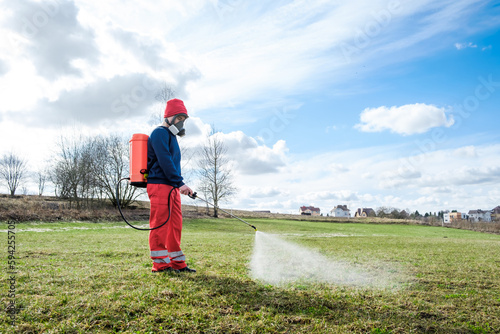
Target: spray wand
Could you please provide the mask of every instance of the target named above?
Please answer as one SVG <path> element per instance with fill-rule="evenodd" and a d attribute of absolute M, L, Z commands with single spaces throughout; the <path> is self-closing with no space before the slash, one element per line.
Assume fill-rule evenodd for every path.
<path fill-rule="evenodd" d="M 197 198 L 212 206 L 217 209 L 222 211 L 227 214 L 237 219 L 242 222 L 251 227 L 256 231 L 257 231 L 257 228 L 249 223 L 238 217 L 220 208 L 214 204 L 213 204 L 198 196 L 196 192 L 187 195 L 191 198 L 194 199 L 196 199 Z"/>

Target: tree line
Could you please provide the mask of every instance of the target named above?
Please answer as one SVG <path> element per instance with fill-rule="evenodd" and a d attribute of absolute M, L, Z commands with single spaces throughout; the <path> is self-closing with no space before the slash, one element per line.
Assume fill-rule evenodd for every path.
<path fill-rule="evenodd" d="M 101 206 L 107 201 L 116 206 L 117 202 L 115 187 L 118 181 L 129 176 L 129 148 L 128 139 L 116 134 L 93 136 L 75 135 L 60 138 L 57 146 L 58 150 L 48 166 L 35 172 L 29 171 L 27 161 L 12 153 L 6 153 L 0 159 L 0 179 L 6 186 L 12 197 L 29 178 L 37 185 L 38 195 L 43 195 L 49 182 L 53 186 L 54 196 L 68 201 L 70 206 L 79 209 Z M 233 185 L 231 171 L 229 167 L 230 161 L 227 157 L 227 149 L 221 136 L 212 131 L 207 137 L 205 142 L 194 152 L 189 152 L 187 148 L 182 148 L 183 161 L 189 161 L 195 156 L 195 174 L 198 180 L 198 188 L 205 198 L 217 206 L 231 195 L 235 193 L 236 189 Z M 118 201 L 122 207 L 126 207 L 133 203 L 146 190 L 132 186 L 127 182 L 120 182 Z M 213 216 L 218 217 L 217 209 L 213 208 Z M 183 170 L 187 165 L 183 163 Z"/>
<path fill-rule="evenodd" d="M 378 208 L 377 208 L 375 212 L 377 217 L 385 218 L 398 219 L 411 219 L 431 221 L 439 221 L 443 219 L 444 211 L 434 212 L 427 212 L 422 214 L 417 210 L 411 213 L 409 209 L 404 209 L 402 210 L 397 208 L 391 207 L 383 206 Z"/>
<path fill-rule="evenodd" d="M 4 154 L 0 161 L 0 178 L 7 187 L 10 195 L 14 196 L 16 192 L 29 178 L 37 185 L 38 195 L 42 196 L 49 181 L 53 186 L 55 196 L 69 201 L 70 207 L 81 208 L 87 208 L 103 203 L 106 199 L 116 206 L 115 184 L 122 178 L 128 176 L 128 145 L 126 140 L 120 136 L 115 134 L 92 137 L 80 135 L 72 137 L 61 137 L 58 144 L 58 151 L 52 159 L 50 164 L 45 168 L 39 169 L 35 172 L 29 172 L 27 160 L 21 158 L 12 152 Z M 120 192 L 120 203 L 124 206 L 129 205 L 140 193 L 136 188 L 131 186 L 126 182 L 122 182 Z"/>

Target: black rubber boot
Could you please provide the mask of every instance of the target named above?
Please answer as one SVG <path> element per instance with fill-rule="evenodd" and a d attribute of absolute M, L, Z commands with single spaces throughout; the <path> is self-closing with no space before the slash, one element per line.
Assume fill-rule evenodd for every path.
<path fill-rule="evenodd" d="M 194 269 L 192 269 L 186 266 L 187 267 L 185 267 L 176 271 L 180 272 L 185 272 L 194 273 L 197 271 Z"/>

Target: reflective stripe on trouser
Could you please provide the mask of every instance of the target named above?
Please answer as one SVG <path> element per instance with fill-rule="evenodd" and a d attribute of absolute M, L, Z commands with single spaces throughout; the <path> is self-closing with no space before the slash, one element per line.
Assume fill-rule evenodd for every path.
<path fill-rule="evenodd" d="M 160 258 L 165 259 L 165 263 L 153 262 L 153 269 L 163 269 L 170 266 L 177 270 L 186 267 L 185 258 L 180 248 L 182 227 L 182 219 L 181 202 L 179 189 L 173 189 L 171 196 L 171 215 L 169 220 L 165 226 L 149 232 L 149 244 L 151 252 L 151 259 Z M 169 214 L 168 209 L 168 196 L 172 186 L 161 184 L 147 184 L 147 192 L 151 203 L 150 220 L 150 229 L 163 224 L 167 219 Z M 174 255 L 172 259 L 172 254 L 179 254 L 180 251 L 180 255 Z M 155 254 L 162 254 L 157 256 L 152 256 Z M 170 257 L 168 261 L 165 258 Z"/>
<path fill-rule="evenodd" d="M 173 264 L 181 264 L 185 262 L 185 257 L 182 251 L 177 251 L 179 252 L 170 252 L 169 255 L 171 260 Z"/>
<path fill-rule="evenodd" d="M 170 263 L 170 259 L 169 258 L 165 258 L 163 259 L 153 259 L 154 264 L 155 263 L 162 264 L 168 264 Z"/>
<path fill-rule="evenodd" d="M 153 266 L 157 269 L 162 269 L 165 267 L 169 267 L 165 265 L 170 263 L 169 253 L 168 250 L 160 250 L 158 251 L 150 251 L 150 256 L 153 260 L 153 262 L 159 264 Z"/>

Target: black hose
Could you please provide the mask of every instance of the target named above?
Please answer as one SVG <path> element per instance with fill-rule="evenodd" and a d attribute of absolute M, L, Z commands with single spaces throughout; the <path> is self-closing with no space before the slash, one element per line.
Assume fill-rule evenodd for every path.
<path fill-rule="evenodd" d="M 129 180 L 129 178 L 121 178 L 116 185 L 116 200 L 119 211 L 124 221 L 131 227 L 137 230 L 145 231 L 149 231 L 161 228 L 162 227 L 169 221 L 171 214 L 171 202 L 170 204 L 171 198 L 171 194 L 175 188 L 175 187 L 172 188 L 169 193 L 168 198 L 168 206 L 169 214 L 167 219 L 162 225 L 152 228 L 140 228 L 136 227 L 129 223 L 125 217 L 124 216 L 120 205 L 119 196 L 119 187 L 120 183 L 124 180 Z"/>

